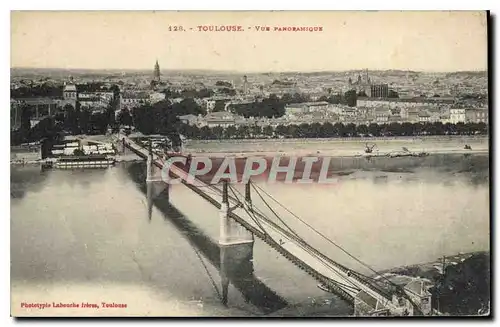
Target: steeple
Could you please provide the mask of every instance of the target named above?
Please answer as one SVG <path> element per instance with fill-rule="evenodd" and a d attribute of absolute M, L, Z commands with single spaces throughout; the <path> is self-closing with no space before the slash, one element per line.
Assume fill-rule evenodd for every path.
<path fill-rule="evenodd" d="M 159 82 L 160 80 L 160 69 L 159 64 L 157 59 L 154 67 L 154 81 Z"/>

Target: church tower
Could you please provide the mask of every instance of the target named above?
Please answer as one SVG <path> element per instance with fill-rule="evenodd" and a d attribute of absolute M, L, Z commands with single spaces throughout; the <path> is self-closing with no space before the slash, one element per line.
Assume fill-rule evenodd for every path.
<path fill-rule="evenodd" d="M 154 67 L 154 81 L 159 82 L 160 82 L 160 68 L 158 62 L 158 61 L 157 59 Z"/>
<path fill-rule="evenodd" d="M 245 95 L 249 93 L 249 90 L 247 77 L 246 75 L 244 76 L 243 77 L 243 94 L 245 94 Z"/>

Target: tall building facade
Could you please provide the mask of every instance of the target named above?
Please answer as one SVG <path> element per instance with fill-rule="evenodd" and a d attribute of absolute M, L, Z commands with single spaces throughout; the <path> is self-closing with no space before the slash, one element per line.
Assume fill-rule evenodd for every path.
<path fill-rule="evenodd" d="M 376 98 L 385 98 L 389 97 L 389 92 L 390 92 L 388 84 L 374 84 L 369 76 L 368 71 L 366 69 L 362 77 L 361 73 L 357 76 L 357 80 L 354 82 L 349 76 L 348 83 L 348 87 L 351 89 L 356 90 L 357 93 L 364 93 L 367 97 Z"/>
<path fill-rule="evenodd" d="M 373 84 L 370 86 L 369 93 L 367 91 L 367 95 L 370 97 L 375 98 L 387 98 L 389 95 L 389 88 L 388 84 Z"/>
<path fill-rule="evenodd" d="M 159 64 L 157 59 L 154 67 L 154 76 L 153 80 L 157 82 L 160 82 L 161 79 L 160 74 L 160 69 Z"/>

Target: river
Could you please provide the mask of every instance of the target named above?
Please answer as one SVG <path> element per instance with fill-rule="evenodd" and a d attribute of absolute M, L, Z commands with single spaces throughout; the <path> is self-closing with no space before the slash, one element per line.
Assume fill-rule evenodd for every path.
<path fill-rule="evenodd" d="M 128 163 L 104 170 L 42 170 L 35 166 L 11 167 L 11 257 L 12 313 L 20 315 L 55 315 L 244 316 L 268 315 L 286 310 L 291 315 L 349 315 L 351 310 L 347 304 L 317 288 L 315 281 L 258 239 L 254 247 L 254 283 L 266 299 L 248 300 L 251 289 L 230 287 L 228 309 L 221 304 L 217 292 L 220 288 L 220 277 L 214 260 L 219 231 L 218 211 L 183 185 L 172 185 L 169 198 L 176 212 L 167 212 L 157 205 L 149 216 L 144 187 L 144 163 Z M 434 155 L 424 158 L 403 158 L 368 161 L 362 158 L 343 164 L 342 170 L 350 173 L 342 175 L 334 185 L 263 183 L 257 184 L 295 214 L 326 235 L 350 253 L 377 270 L 433 260 L 440 256 L 462 252 L 489 250 L 489 164 L 487 154 L 454 155 Z M 283 210 L 278 210 L 290 226 L 308 241 L 334 259 L 355 269 L 368 271 Z M 128 308 L 100 309 L 22 309 L 21 302 L 105 302 L 126 303 Z M 264 204 L 254 195 L 254 204 L 262 208 Z"/>

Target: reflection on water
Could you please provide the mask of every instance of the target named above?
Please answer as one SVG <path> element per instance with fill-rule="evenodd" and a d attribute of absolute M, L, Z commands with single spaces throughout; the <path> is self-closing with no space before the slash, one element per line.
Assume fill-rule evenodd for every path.
<path fill-rule="evenodd" d="M 216 314 L 222 307 L 210 278 L 219 284 L 220 254 L 217 243 L 219 229 L 217 209 L 182 185 L 171 186 L 169 206 L 158 191 L 150 214 L 143 179 L 144 163 L 120 166 L 106 170 L 44 171 L 33 167 L 11 168 L 11 275 L 14 282 L 28 282 L 34 285 L 80 285 L 87 282 L 93 285 L 130 284 L 153 292 L 159 301 L 177 301 L 181 303 L 202 299 L 207 314 Z M 258 184 L 292 211 L 356 256 L 378 269 L 432 260 L 444 254 L 489 249 L 488 157 L 474 155 L 454 159 L 435 157 L 408 164 L 375 166 L 367 169 L 342 162 L 343 169 L 350 172 L 343 174 L 336 185 Z M 229 307 L 244 312 L 264 313 L 280 309 L 285 303 L 294 307 L 311 299 L 331 299 L 335 297 L 318 290 L 315 281 L 257 239 L 254 248 L 253 273 L 241 280 L 233 280 L 229 292 Z M 274 208 L 301 236 L 334 259 L 362 271 L 354 262 L 282 210 Z M 337 300 L 332 312 L 348 312 L 349 308 Z M 254 195 L 254 204 L 265 210 L 259 198 Z"/>

